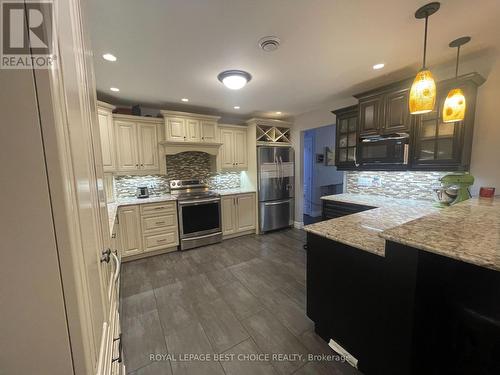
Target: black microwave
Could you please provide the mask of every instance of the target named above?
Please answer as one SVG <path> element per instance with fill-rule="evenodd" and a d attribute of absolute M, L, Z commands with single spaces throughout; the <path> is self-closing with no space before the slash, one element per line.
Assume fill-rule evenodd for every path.
<path fill-rule="evenodd" d="M 398 133 L 385 136 L 373 136 L 361 138 L 359 143 L 358 164 L 368 166 L 383 165 L 404 165 L 408 164 L 409 138 L 408 134 L 404 133 Z"/>

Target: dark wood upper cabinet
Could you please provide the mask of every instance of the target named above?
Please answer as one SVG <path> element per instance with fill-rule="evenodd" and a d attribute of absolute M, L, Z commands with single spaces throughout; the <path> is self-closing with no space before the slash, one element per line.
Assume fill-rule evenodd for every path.
<path fill-rule="evenodd" d="M 409 132 L 411 124 L 408 102 L 409 98 L 409 88 L 404 88 L 399 90 L 386 94 L 384 102 L 384 120 L 382 133 L 386 133 Z"/>
<path fill-rule="evenodd" d="M 403 80 L 387 86 L 356 95 L 354 96 L 359 99 L 359 136 L 365 136 L 379 134 L 389 134 L 399 132 L 410 132 L 411 120 L 409 113 L 408 104 L 409 90 L 412 80 Z"/>
<path fill-rule="evenodd" d="M 336 116 L 336 128 L 335 151 L 335 164 L 338 170 L 352 170 L 356 168 L 356 157 L 358 137 L 358 106 L 356 105 L 332 111 Z"/>
<path fill-rule="evenodd" d="M 374 97 L 370 97 L 359 101 L 359 131 L 360 135 L 369 135 L 378 134 L 381 126 L 381 111 L 383 103 L 383 96 L 376 96 Z"/>
<path fill-rule="evenodd" d="M 373 166 L 358 166 L 355 160 L 361 160 L 355 156 L 358 151 L 357 145 L 353 140 L 359 141 L 360 137 L 379 134 L 384 135 L 395 133 L 410 133 L 410 162 L 407 168 L 411 170 L 448 171 L 469 171 L 471 154 L 477 89 L 486 80 L 477 73 L 470 73 L 453 79 L 437 82 L 437 94 L 435 111 L 420 115 L 410 115 L 409 110 L 409 93 L 413 78 L 379 88 L 353 96 L 359 99 L 359 105 L 332 111 L 337 117 L 336 162 L 337 167 L 344 170 L 367 169 L 374 170 Z M 451 88 L 462 88 L 466 99 L 466 113 L 463 121 L 451 123 L 444 123 L 442 119 L 442 113 L 444 102 L 448 93 Z M 389 165 L 376 170 L 391 170 L 401 168 Z M 357 122 L 357 133 L 351 130 L 354 122 Z M 352 125 L 346 125 L 350 118 Z"/>
<path fill-rule="evenodd" d="M 469 169 L 472 144 L 477 88 L 484 80 L 480 75 L 473 73 L 455 79 L 444 81 L 438 83 L 436 105 L 434 111 L 424 114 L 415 117 L 411 143 L 412 147 L 410 166 L 412 170 L 430 170 L 465 171 Z M 443 122 L 443 106 L 448 93 L 451 88 L 461 88 L 466 98 L 466 113 L 463 121 L 447 123 Z"/>

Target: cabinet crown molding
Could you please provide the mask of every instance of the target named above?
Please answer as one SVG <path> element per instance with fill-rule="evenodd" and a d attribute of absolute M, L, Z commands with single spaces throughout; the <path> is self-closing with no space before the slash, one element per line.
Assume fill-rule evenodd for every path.
<path fill-rule="evenodd" d="M 101 108 L 107 109 L 112 111 L 113 110 L 116 108 L 115 106 L 105 102 L 97 100 L 97 106 Z"/>
<path fill-rule="evenodd" d="M 287 127 L 291 127 L 292 123 L 287 121 L 275 119 L 263 118 L 252 118 L 246 121 L 247 124 L 254 124 L 270 126 Z"/>
<path fill-rule="evenodd" d="M 113 119 L 120 120 L 125 120 L 133 122 L 146 122 L 158 124 L 162 124 L 164 119 L 152 117 L 140 116 L 121 114 L 113 114 Z"/>
<path fill-rule="evenodd" d="M 174 116 L 177 117 L 177 116 L 194 118 L 199 119 L 203 119 L 208 120 L 217 121 L 221 118 L 220 116 L 208 115 L 192 113 L 178 111 L 162 110 L 159 112 L 161 113 L 163 117 L 170 117 Z"/>

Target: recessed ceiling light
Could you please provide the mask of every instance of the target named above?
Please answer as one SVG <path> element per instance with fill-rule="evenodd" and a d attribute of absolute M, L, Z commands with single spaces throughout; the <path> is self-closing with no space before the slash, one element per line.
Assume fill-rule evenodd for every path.
<path fill-rule="evenodd" d="M 102 56 L 105 60 L 113 62 L 117 60 L 117 59 L 113 54 L 107 53 L 105 54 L 102 55 Z"/>
<path fill-rule="evenodd" d="M 383 63 L 380 63 L 373 65 L 373 69 L 376 70 L 378 70 L 384 68 L 385 64 Z"/>
<path fill-rule="evenodd" d="M 217 77 L 219 81 L 223 83 L 227 88 L 234 90 L 238 90 L 244 87 L 251 79 L 251 75 L 247 72 L 239 70 L 229 70 L 220 73 Z"/>
<path fill-rule="evenodd" d="M 182 98 L 181 101 L 186 102 L 190 101 L 189 100 L 188 98 Z"/>
<path fill-rule="evenodd" d="M 234 106 L 233 108 L 237 110 L 240 109 L 240 106 Z"/>
<path fill-rule="evenodd" d="M 283 113 L 280 111 L 275 112 L 276 115 L 280 115 Z"/>
<path fill-rule="evenodd" d="M 111 87 L 110 90 L 114 92 L 119 92 L 120 91 L 119 88 L 113 87 Z"/>

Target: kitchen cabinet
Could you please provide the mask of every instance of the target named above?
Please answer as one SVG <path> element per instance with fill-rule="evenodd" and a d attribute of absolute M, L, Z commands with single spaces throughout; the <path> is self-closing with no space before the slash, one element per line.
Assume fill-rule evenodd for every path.
<path fill-rule="evenodd" d="M 207 143 L 213 142 L 213 143 L 217 142 L 217 122 L 208 120 L 202 120 L 200 121 L 201 129 L 201 138 L 202 142 L 209 142 Z"/>
<path fill-rule="evenodd" d="M 158 145 L 157 120 L 149 121 L 135 119 L 134 116 L 121 116 L 117 118 L 115 114 L 115 121 L 114 121 L 117 151 L 117 170 L 120 172 L 142 172 L 159 171 Z"/>
<path fill-rule="evenodd" d="M 241 194 L 222 196 L 221 201 L 222 229 L 224 237 L 233 237 L 255 231 L 256 225 L 256 202 L 255 193 L 244 193 L 246 194 Z"/>
<path fill-rule="evenodd" d="M 198 143 L 217 143 L 217 121 L 221 117 L 174 111 L 161 111 L 161 113 L 164 117 L 166 140 L 168 142 L 183 143 L 181 142 Z"/>
<path fill-rule="evenodd" d="M 342 202 L 323 199 L 322 202 L 322 219 L 325 220 L 336 218 L 376 208 L 376 207 L 369 206 Z"/>
<path fill-rule="evenodd" d="M 411 170 L 435 170 L 458 171 L 469 170 L 470 162 L 477 90 L 478 86 L 484 82 L 481 76 L 474 74 L 462 76 L 457 80 L 447 80 L 438 84 L 435 111 L 416 116 L 412 137 Z M 444 123 L 442 111 L 445 100 L 449 90 L 457 87 L 462 89 L 466 98 L 466 112 L 464 120 L 458 122 Z"/>
<path fill-rule="evenodd" d="M 220 138 L 222 145 L 219 154 L 221 168 L 227 170 L 244 170 L 248 168 L 247 139 L 247 133 L 246 128 L 235 126 L 220 126 Z"/>
<path fill-rule="evenodd" d="M 102 160 L 104 172 L 112 172 L 116 170 L 116 162 L 115 141 L 112 111 L 115 107 L 103 102 L 98 102 L 97 112 L 98 116 L 99 132 L 100 136 Z"/>
<path fill-rule="evenodd" d="M 176 251 L 179 243 L 178 238 L 178 227 L 177 206 L 175 201 L 168 201 L 159 203 L 147 203 L 120 207 L 118 211 L 121 254 L 126 261 L 130 257 L 137 258 L 145 255 L 149 252 L 161 252 Z"/>
<path fill-rule="evenodd" d="M 121 252 L 123 257 L 139 254 L 143 251 L 141 237 L 139 205 L 131 205 L 129 206 L 120 207 L 118 211 L 118 216 L 120 229 L 121 247 Z"/>
<path fill-rule="evenodd" d="M 338 170 L 351 170 L 356 168 L 356 156 L 358 136 L 358 117 L 359 111 L 357 105 L 336 110 L 331 112 L 336 115 L 335 164 Z"/>
<path fill-rule="evenodd" d="M 354 96 L 359 99 L 359 136 L 367 136 L 379 134 L 389 134 L 399 132 L 410 132 L 411 120 L 408 107 L 409 90 L 412 82 L 409 80 L 404 80 L 371 91 L 356 95 Z"/>

